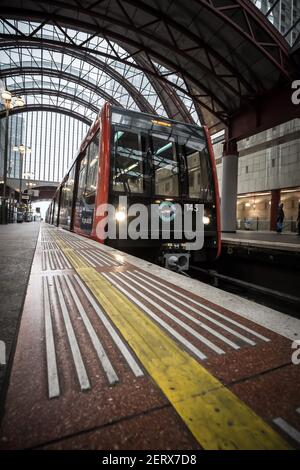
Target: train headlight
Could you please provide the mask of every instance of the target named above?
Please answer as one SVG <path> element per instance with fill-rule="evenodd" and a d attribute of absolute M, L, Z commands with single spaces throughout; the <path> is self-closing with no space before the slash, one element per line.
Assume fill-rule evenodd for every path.
<path fill-rule="evenodd" d="M 123 210 L 117 210 L 115 214 L 115 217 L 118 222 L 123 222 L 126 218 L 127 217 L 125 211 Z"/>
<path fill-rule="evenodd" d="M 207 216 L 203 216 L 203 224 L 205 225 L 209 225 L 211 221 L 210 219 L 211 218 Z"/>

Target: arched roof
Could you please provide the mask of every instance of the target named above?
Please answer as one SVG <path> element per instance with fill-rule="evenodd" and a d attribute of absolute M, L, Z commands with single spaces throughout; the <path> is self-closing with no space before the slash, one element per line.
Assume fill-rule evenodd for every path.
<path fill-rule="evenodd" d="M 144 111 L 151 106 L 156 113 L 183 120 L 200 119 L 216 130 L 219 124 L 228 125 L 231 118 L 243 107 L 252 110 L 258 98 L 289 82 L 294 73 L 293 65 L 290 59 L 288 43 L 249 0 L 172 0 L 158 2 L 154 0 L 58 0 L 2 0 L 1 11 L 2 24 L 1 39 L 1 48 L 11 54 L 15 48 L 21 56 L 26 49 L 32 56 L 32 67 L 37 66 L 33 51 L 40 51 L 63 56 L 71 68 L 74 60 L 84 64 L 78 83 L 85 78 L 83 68 L 90 67 L 87 77 L 98 69 L 98 74 L 105 74 L 126 91 L 131 100 L 131 106 Z M 54 58 L 52 65 L 56 65 L 63 77 L 65 71 Z M 119 101 L 113 88 L 110 97 Z M 5 67 L 1 69 L 0 78 L 5 74 Z M 17 67 L 18 60 L 15 65 L 10 64 L 10 69 Z M 109 91 L 102 87 L 102 93 Z"/>

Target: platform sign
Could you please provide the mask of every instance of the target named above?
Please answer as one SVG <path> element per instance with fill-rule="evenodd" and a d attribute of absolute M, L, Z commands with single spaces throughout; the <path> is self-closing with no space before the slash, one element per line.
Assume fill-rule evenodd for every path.
<path fill-rule="evenodd" d="M 27 200 L 29 199 L 29 195 L 22 195 L 22 199 Z"/>

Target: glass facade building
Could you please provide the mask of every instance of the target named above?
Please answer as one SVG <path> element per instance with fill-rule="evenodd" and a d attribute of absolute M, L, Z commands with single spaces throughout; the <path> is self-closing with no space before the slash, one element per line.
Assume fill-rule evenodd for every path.
<path fill-rule="evenodd" d="M 280 32 L 291 46 L 299 39 L 300 31 L 300 0 L 252 0 L 256 7 L 259 8 L 268 19 Z"/>

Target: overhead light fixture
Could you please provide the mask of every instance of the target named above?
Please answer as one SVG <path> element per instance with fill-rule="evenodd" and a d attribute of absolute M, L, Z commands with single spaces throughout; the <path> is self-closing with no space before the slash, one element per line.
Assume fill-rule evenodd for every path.
<path fill-rule="evenodd" d="M 18 96 L 15 101 L 15 106 L 19 107 L 23 107 L 25 103 L 24 99 L 22 97 Z"/>
<path fill-rule="evenodd" d="M 4 91 L 3 91 L 2 95 L 1 95 L 3 99 L 3 100 L 7 101 L 11 100 L 12 96 L 10 92 L 6 90 Z"/>
<path fill-rule="evenodd" d="M 153 120 L 151 121 L 154 125 L 158 125 L 167 127 L 171 127 L 171 123 L 165 121 L 157 120 Z"/>

